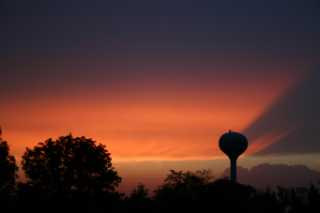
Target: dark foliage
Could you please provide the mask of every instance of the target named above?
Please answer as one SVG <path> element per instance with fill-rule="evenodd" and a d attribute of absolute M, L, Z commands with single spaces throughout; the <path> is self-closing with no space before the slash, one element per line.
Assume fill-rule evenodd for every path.
<path fill-rule="evenodd" d="M 208 170 L 189 172 L 171 170 L 162 184 L 152 195 L 142 183 L 138 185 L 128 197 L 115 190 L 121 179 L 112 166 L 110 154 L 103 145 L 98 145 L 92 140 L 84 137 L 76 138 L 69 135 L 60 138 L 55 141 L 51 139 L 39 144 L 32 149 L 27 149 L 23 157 L 22 165 L 28 179 L 26 183 L 15 183 L 17 167 L 13 156 L 10 156 L 8 144 L 1 140 L 0 147 L 1 185 L 5 186 L 1 193 L 0 208 L 1 212 L 31 212 L 35 213 L 50 212 L 74 212 L 83 213 L 87 212 L 98 213 L 103 212 L 126 213 L 132 212 L 145 213 L 190 212 L 233 212 L 254 213 L 258 212 L 265 213 L 313 213 L 320 212 L 320 193 L 318 185 L 312 185 L 308 188 L 286 188 L 282 187 L 260 191 L 250 186 L 241 184 L 224 179 L 213 180 Z"/>
<path fill-rule="evenodd" d="M 94 194 L 106 192 L 113 192 L 119 184 L 121 180 L 117 173 L 112 166 L 111 158 L 110 154 L 102 144 L 97 145 L 95 141 L 82 137 L 73 137 L 72 135 L 68 135 L 55 140 L 49 139 L 43 143 L 40 143 L 32 149 L 27 148 L 25 154 L 23 155 L 22 166 L 28 179 L 27 184 L 37 190 L 45 191 L 51 194 L 68 195 L 76 193 L 90 194 Z"/>
<path fill-rule="evenodd" d="M 13 192 L 15 188 L 17 174 L 16 173 L 18 169 L 14 156 L 10 155 L 8 143 L 0 138 L 0 195 L 6 195 Z"/>
<path fill-rule="evenodd" d="M 16 161 L 14 156 L 10 155 L 10 151 L 8 143 L 1 138 L 1 128 L 0 131 L 0 205 L 2 212 L 8 211 L 12 208 L 14 204 L 16 185 L 17 172 L 18 168 L 16 164 Z"/>

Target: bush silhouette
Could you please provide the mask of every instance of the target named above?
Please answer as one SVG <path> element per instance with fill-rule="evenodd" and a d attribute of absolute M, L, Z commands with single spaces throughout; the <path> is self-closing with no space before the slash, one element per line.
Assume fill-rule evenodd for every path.
<path fill-rule="evenodd" d="M 42 143 L 40 143 L 30 150 L 28 147 L 23 156 L 22 166 L 28 179 L 27 183 L 35 189 L 42 191 L 46 191 L 52 194 L 58 194 L 69 195 L 73 193 L 85 193 L 90 195 L 105 192 L 113 192 L 122 180 L 112 166 L 110 153 L 106 150 L 105 146 L 85 137 L 73 137 L 72 135 L 68 135 L 59 138 L 56 140 L 49 139 Z"/>

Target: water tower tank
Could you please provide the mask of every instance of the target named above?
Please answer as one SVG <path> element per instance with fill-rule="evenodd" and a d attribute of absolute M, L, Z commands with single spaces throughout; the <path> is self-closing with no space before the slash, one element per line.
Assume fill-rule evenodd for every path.
<path fill-rule="evenodd" d="M 219 146 L 222 151 L 229 157 L 230 161 L 230 178 L 231 180 L 236 182 L 237 180 L 237 165 L 236 163 L 239 156 L 243 153 L 244 153 L 248 146 L 248 142 L 247 138 L 243 135 L 239 133 L 231 131 L 228 132 L 222 135 L 219 141 Z"/>

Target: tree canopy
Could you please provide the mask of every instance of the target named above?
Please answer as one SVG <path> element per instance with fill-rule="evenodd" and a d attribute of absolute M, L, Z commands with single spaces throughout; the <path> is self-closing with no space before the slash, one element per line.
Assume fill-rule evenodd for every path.
<path fill-rule="evenodd" d="M 1 194 L 5 194 L 9 193 L 13 191 L 15 187 L 18 167 L 17 168 L 15 157 L 11 155 L 10 154 L 9 144 L 0 137 L 0 192 Z"/>
<path fill-rule="evenodd" d="M 22 166 L 28 179 L 28 183 L 37 189 L 49 191 L 52 193 L 66 193 L 74 192 L 87 193 L 110 192 L 114 191 L 121 181 L 121 179 L 113 167 L 112 162 L 111 155 L 103 144 L 97 144 L 94 140 L 83 137 L 73 137 L 70 133 L 70 135 L 60 137 L 57 140 L 49 139 L 44 142 L 40 142 L 33 149 L 27 148 L 22 158 Z"/>

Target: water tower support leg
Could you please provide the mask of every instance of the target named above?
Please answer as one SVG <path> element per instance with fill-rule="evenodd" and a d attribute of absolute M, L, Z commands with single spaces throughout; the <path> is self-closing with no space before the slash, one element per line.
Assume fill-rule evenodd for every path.
<path fill-rule="evenodd" d="M 234 182 L 237 182 L 237 170 L 236 159 L 231 159 L 231 163 L 230 170 L 231 174 L 230 175 L 230 180 Z"/>

